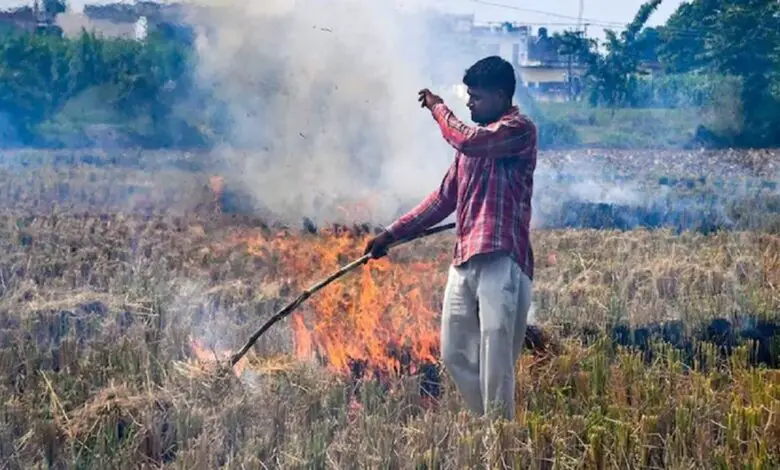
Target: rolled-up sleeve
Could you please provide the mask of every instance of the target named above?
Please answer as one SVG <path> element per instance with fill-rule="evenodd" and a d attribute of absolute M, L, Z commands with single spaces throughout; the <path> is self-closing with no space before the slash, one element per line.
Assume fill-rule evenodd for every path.
<path fill-rule="evenodd" d="M 441 221 L 455 211 L 457 202 L 457 192 L 456 169 L 459 160 L 455 159 L 444 176 L 439 188 L 430 193 L 415 207 L 390 225 L 387 230 L 394 239 L 404 238 L 416 234 Z"/>
<path fill-rule="evenodd" d="M 446 105 L 439 103 L 432 107 L 431 111 L 434 118 L 438 124 L 445 140 L 453 147 L 467 157 L 474 158 L 519 158 L 532 155 L 536 142 L 536 128 L 532 121 L 525 119 L 500 120 L 485 126 L 470 126 L 460 121 Z"/>

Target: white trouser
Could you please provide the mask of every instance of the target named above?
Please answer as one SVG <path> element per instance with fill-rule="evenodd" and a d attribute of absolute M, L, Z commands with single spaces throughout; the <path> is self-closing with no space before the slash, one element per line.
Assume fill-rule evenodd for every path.
<path fill-rule="evenodd" d="M 517 263 L 505 253 L 495 253 L 475 256 L 461 266 L 451 266 L 444 295 L 441 331 L 441 346 L 442 360 L 469 408 L 480 415 L 498 407 L 506 419 L 513 419 L 515 411 L 515 363 L 523 349 L 528 313 L 530 307 L 532 282 L 522 271 Z"/>

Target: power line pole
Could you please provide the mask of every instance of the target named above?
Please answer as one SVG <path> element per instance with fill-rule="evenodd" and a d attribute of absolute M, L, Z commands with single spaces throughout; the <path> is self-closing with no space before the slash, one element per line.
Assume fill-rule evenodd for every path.
<path fill-rule="evenodd" d="M 572 90 L 573 82 L 573 75 L 572 59 L 573 51 L 570 46 L 568 53 L 567 62 L 567 101 L 571 101 L 573 92 Z M 577 20 L 577 29 L 578 33 L 582 31 L 582 24 L 584 8 L 584 0 L 579 0 L 579 6 Z"/>
<path fill-rule="evenodd" d="M 572 85 L 573 81 L 572 72 L 572 52 L 570 49 L 567 60 L 567 101 L 572 101 Z"/>

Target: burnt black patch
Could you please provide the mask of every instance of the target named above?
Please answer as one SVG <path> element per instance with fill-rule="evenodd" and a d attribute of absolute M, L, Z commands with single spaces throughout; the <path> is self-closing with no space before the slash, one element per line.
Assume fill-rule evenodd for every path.
<path fill-rule="evenodd" d="M 570 325 L 563 329 L 565 336 L 579 337 L 585 345 L 593 344 L 598 338 L 606 336 L 613 346 L 619 346 L 642 354 L 643 359 L 648 364 L 659 358 L 661 353 L 656 346 L 660 344 L 678 350 L 681 362 L 690 367 L 702 367 L 707 355 L 704 350 L 706 345 L 714 347 L 716 360 L 723 362 L 731 358 L 738 347 L 747 346 L 749 351 L 748 366 L 759 367 L 780 368 L 780 327 L 776 321 L 753 316 L 743 316 L 732 319 L 720 317 L 699 325 L 693 325 L 689 328 L 681 321 L 657 322 L 632 327 L 624 323 L 620 323 L 609 326 L 606 332 L 594 334 L 593 329 L 585 327 L 575 328 Z"/>

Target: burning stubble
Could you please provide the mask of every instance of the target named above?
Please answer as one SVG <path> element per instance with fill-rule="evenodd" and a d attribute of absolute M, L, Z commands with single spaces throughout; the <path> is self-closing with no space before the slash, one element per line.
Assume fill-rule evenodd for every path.
<path fill-rule="evenodd" d="M 390 1 L 341 0 L 326 2 L 311 0 L 259 2 L 203 2 L 205 9 L 188 19 L 198 30 L 197 48 L 200 85 L 213 89 L 215 96 L 226 103 L 232 130 L 225 144 L 214 151 L 214 158 L 224 163 L 224 176 L 250 193 L 257 208 L 290 223 L 308 215 L 317 222 L 355 222 L 388 223 L 438 185 L 454 154 L 443 141 L 433 119 L 416 101 L 418 90 L 426 86 L 435 89 L 464 116 L 464 106 L 453 90 L 473 58 L 467 54 L 429 55 L 449 39 L 436 29 L 422 10 L 412 11 Z M 445 68 L 457 71 L 443 83 L 433 83 L 432 76 Z M 352 215 L 343 209 L 369 203 L 369 208 Z"/>

